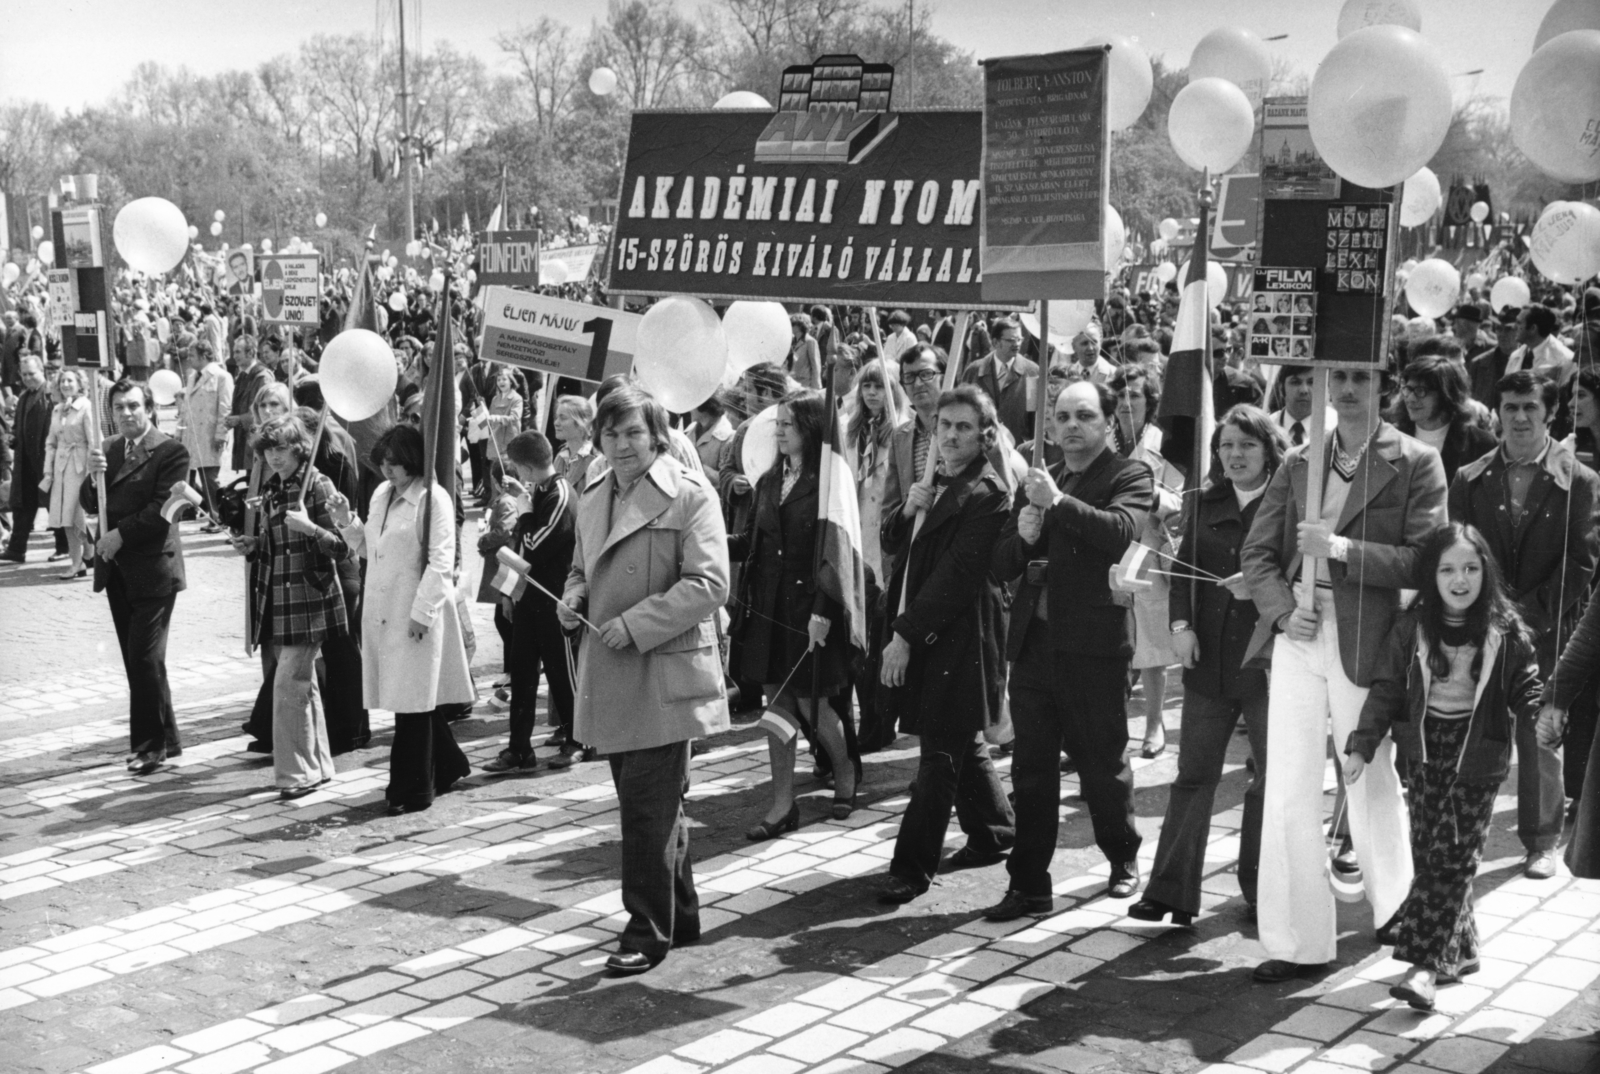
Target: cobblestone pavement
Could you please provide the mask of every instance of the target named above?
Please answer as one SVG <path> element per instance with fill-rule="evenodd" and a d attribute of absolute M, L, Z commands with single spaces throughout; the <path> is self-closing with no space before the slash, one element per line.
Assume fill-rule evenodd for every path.
<path fill-rule="evenodd" d="M 695 760 L 689 806 L 705 936 L 641 978 L 605 979 L 602 959 L 622 926 L 616 798 L 603 763 L 496 778 L 476 774 L 425 813 L 389 819 L 382 811 L 390 720 L 374 713 L 374 748 L 341 756 L 330 787 L 292 804 L 277 801 L 267 759 L 244 752 L 240 729 L 258 673 L 223 632 L 239 620 L 237 561 L 225 561 L 212 590 L 193 584 L 178 612 L 211 619 L 214 635 L 173 661 L 187 749 L 177 763 L 146 779 L 122 770 L 125 700 L 108 687 L 77 707 L 60 699 L 103 670 L 103 660 L 74 667 L 54 647 L 110 631 L 99 597 L 37 614 L 59 633 L 32 642 L 24 624 L 65 585 L 0 574 L 4 700 L 44 699 L 0 725 L 0 1071 L 184 1074 L 539 1070 L 644 1074 L 865 1074 L 978 1070 L 1462 1074 L 1600 1069 L 1600 883 L 1520 878 L 1514 800 L 1502 795 L 1478 887 L 1483 970 L 1441 993 L 1434 1016 L 1395 1006 L 1386 989 L 1402 969 L 1376 946 L 1366 904 L 1340 904 L 1340 960 L 1323 978 L 1270 987 L 1251 984 L 1248 970 L 1263 956 L 1234 881 L 1245 746 L 1236 738 L 1215 814 L 1203 913 L 1192 930 L 1136 923 L 1103 894 L 1106 878 L 1074 780 L 1067 778 L 1053 916 L 993 926 L 976 914 L 1005 887 L 1001 867 L 947 874 L 927 895 L 896 911 L 875 905 L 915 762 L 912 739 L 867 759 L 863 807 L 844 824 L 822 819 L 830 791 L 802 779 L 804 827 L 772 843 L 748 844 L 741 834 L 766 805 L 765 745 L 749 726 L 715 737 Z M 1174 751 L 1135 764 L 1146 870 L 1176 763 Z M 482 705 L 455 730 L 476 765 L 504 743 L 505 721 Z M 480 619 L 479 686 L 500 670 L 493 629 Z"/>

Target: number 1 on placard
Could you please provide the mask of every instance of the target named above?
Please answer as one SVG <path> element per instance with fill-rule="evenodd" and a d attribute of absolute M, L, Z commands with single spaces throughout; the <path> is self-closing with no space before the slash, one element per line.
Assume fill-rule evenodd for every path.
<path fill-rule="evenodd" d="M 585 322 L 579 327 L 593 338 L 586 379 L 597 382 L 605 379 L 605 369 L 613 323 L 609 318 L 597 317 Z"/>

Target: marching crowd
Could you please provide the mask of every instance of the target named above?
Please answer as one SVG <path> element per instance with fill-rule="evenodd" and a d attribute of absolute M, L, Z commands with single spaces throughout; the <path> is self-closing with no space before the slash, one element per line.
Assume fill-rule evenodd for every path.
<path fill-rule="evenodd" d="M 1076 770 L 1114 898 L 1131 899 L 1130 916 L 1184 926 L 1198 913 L 1210 818 L 1229 743 L 1241 724 L 1252 754 L 1238 869 L 1247 912 L 1269 956 L 1255 976 L 1273 982 L 1316 972 L 1336 956 L 1331 868 L 1365 890 L 1379 938 L 1415 968 L 1394 991 L 1418 1009 L 1479 965 L 1471 890 L 1496 794 L 1517 755 L 1517 828 L 1529 878 L 1553 877 L 1564 832 L 1572 871 L 1600 876 L 1594 742 L 1600 601 L 1589 601 L 1600 547 L 1600 289 L 1498 311 L 1474 293 L 1443 322 L 1397 319 L 1388 367 L 1329 370 L 1324 457 L 1310 459 L 1314 375 L 1308 366 L 1255 366 L 1245 354 L 1243 309 L 1213 316 L 1215 435 L 1198 474 L 1157 422 L 1177 297 L 1114 292 L 1087 327 L 1057 348 L 1021 318 L 828 309 L 794 313 L 788 356 L 751 367 L 688 415 L 672 415 L 628 377 L 585 387 L 475 360 L 479 312 L 467 298 L 386 279 L 373 303 L 400 373 L 387 419 L 342 424 L 324 408 L 316 361 L 361 287 L 338 277 L 325 298 L 323 328 L 298 336 L 259 325 L 250 304 L 195 283 L 154 291 L 118 282 L 117 377 L 68 367 L 24 294 L 0 336 L 11 508 L 5 562 L 24 562 L 36 512 L 45 508 L 67 573 L 107 593 L 130 681 L 131 771 L 148 774 L 182 750 L 164 667 L 167 627 L 186 579 L 173 488 L 194 486 L 207 532 L 223 531 L 248 565 L 249 643 L 261 653 L 264 683 L 247 727 L 285 799 L 308 795 L 334 775 L 334 755 L 369 745 L 368 709 L 394 711 L 390 812 L 421 811 L 471 770 L 450 725 L 473 707 L 471 598 L 492 605 L 507 676 L 485 704 L 509 715 L 508 738 L 490 773 L 607 760 L 621 801 L 624 905 L 632 917 L 609 964 L 614 973 L 644 972 L 700 931 L 683 802 L 695 743 L 757 714 L 770 751 L 772 799 L 746 836 L 770 840 L 809 822 L 794 793 L 803 756 L 833 789 L 828 818 L 849 818 L 866 775 L 861 759 L 911 733 L 921 754 L 880 901 L 914 902 L 943 870 L 1005 865 L 989 920 L 1050 913 L 1062 772 Z M 861 522 L 863 613 L 819 581 L 816 557 L 831 423 L 838 423 Z M 1140 876 L 1127 709 L 1139 697 L 1146 759 L 1167 750 L 1163 711 L 1170 670 L 1183 678 L 1178 768 L 1149 877 Z M 459 445 L 439 468 L 427 457 L 425 371 L 439 314 L 452 318 Z M 752 419 L 775 405 L 775 459 L 760 473 L 745 470 Z M 1331 740 L 1341 785 L 1332 832 L 1324 833 L 1323 780 Z M 533 751 L 540 675 L 546 682 L 553 754 Z M 176 374 L 175 430 L 157 427 L 164 374 Z M 1159 566 L 1135 580 L 1123 561 L 1137 543 Z M 467 510 L 482 510 L 475 549 L 460 543 Z M 461 588 L 474 553 L 484 562 L 476 594 Z M 1009 796 L 993 765 L 996 752 L 1012 755 Z M 952 813 L 967 840 L 943 856 Z"/>

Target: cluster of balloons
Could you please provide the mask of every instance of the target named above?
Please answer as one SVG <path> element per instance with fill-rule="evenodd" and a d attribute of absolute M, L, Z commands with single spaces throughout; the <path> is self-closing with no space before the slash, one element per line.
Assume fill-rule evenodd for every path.
<path fill-rule="evenodd" d="M 639 326 L 635 369 L 642 386 L 670 411 L 685 412 L 705 401 L 722 383 L 728 360 L 728 339 L 722 323 L 711 306 L 699 299 L 675 294 L 656 303 L 644 315 Z"/>
<path fill-rule="evenodd" d="M 1271 76 L 1271 55 L 1264 42 L 1247 28 L 1228 26 L 1209 32 L 1196 46 L 1190 60 L 1187 85 L 1173 98 L 1168 117 L 1168 137 L 1179 158 L 1192 169 L 1220 174 L 1232 167 L 1248 150 L 1254 138 L 1255 118 Z M 1175 220 L 1171 234 L 1161 236 L 1169 243 L 1177 233 Z"/>

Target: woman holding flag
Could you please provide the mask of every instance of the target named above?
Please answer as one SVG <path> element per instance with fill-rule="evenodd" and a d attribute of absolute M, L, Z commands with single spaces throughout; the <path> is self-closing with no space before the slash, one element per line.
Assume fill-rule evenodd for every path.
<path fill-rule="evenodd" d="M 800 827 L 799 807 L 793 792 L 797 734 L 815 735 L 828 755 L 835 777 L 834 818 L 847 819 L 854 807 L 859 770 L 847 754 L 845 729 L 833 698 L 847 692 L 851 626 L 841 603 L 819 581 L 813 558 L 818 538 L 823 443 L 830 411 L 821 392 L 805 389 L 788 394 L 779 405 L 776 421 L 778 461 L 756 481 L 753 513 L 743 533 L 729 537 L 729 557 L 743 560 L 742 584 L 733 614 L 729 674 L 737 681 L 762 682 L 769 709 L 760 722 L 768 732 L 774 799 L 764 818 L 745 833 L 752 842 L 770 839 Z M 811 702 L 800 700 L 809 688 Z"/>

